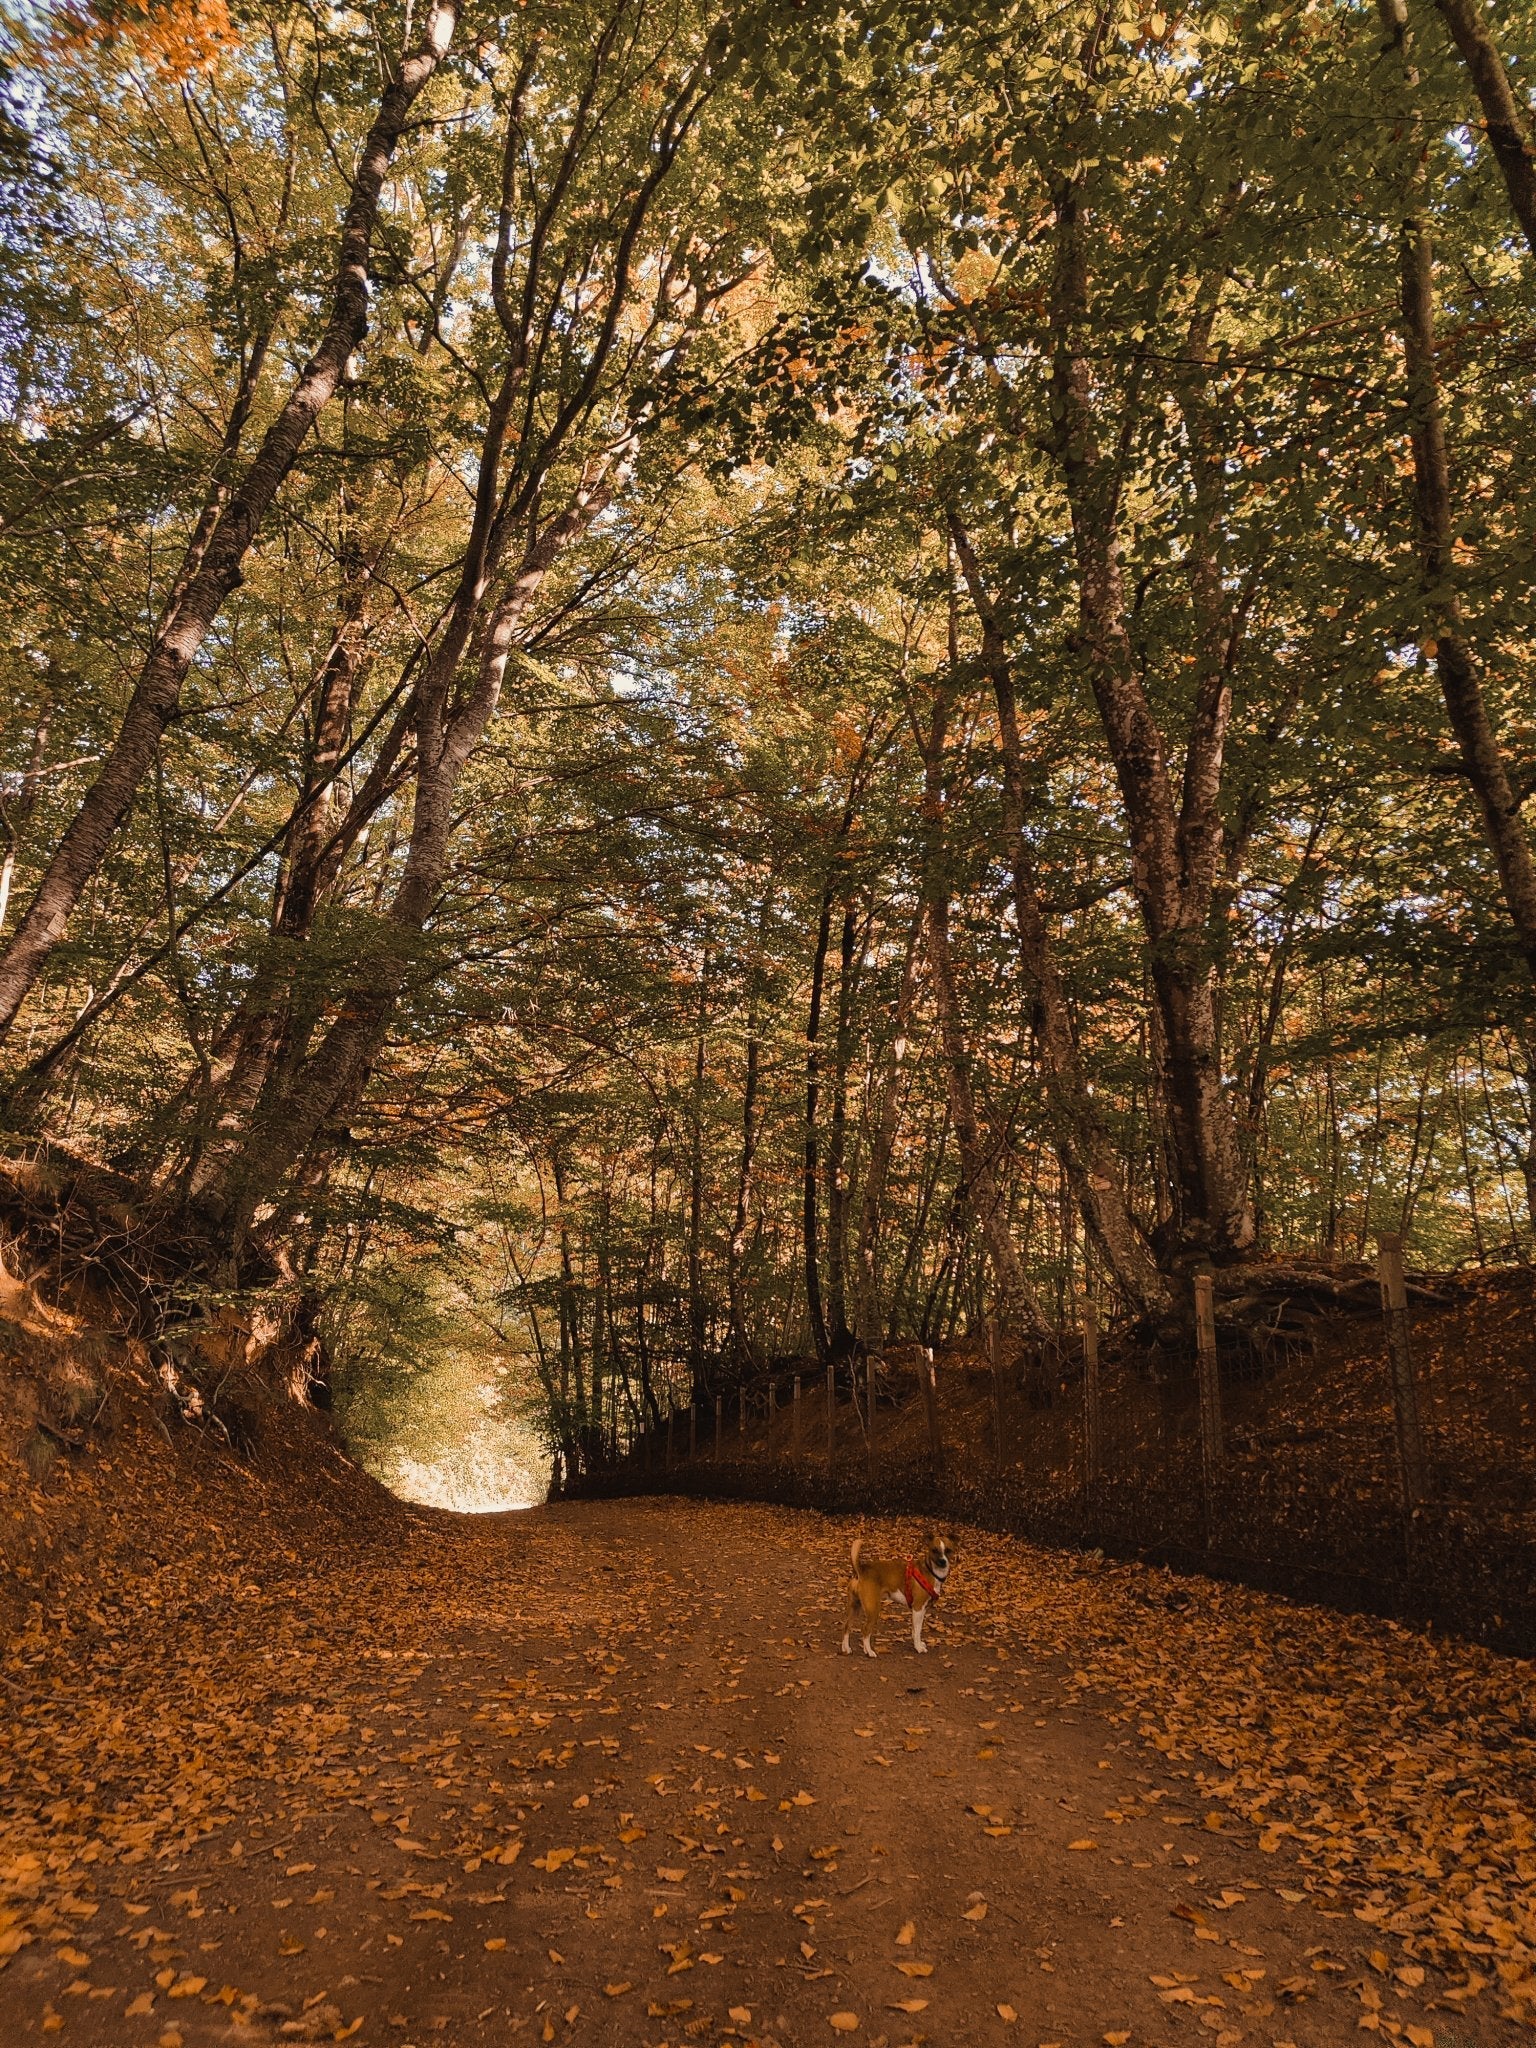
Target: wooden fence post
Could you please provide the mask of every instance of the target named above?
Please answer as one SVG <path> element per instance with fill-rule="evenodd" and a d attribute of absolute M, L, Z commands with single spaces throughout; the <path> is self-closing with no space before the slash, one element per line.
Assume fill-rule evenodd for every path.
<path fill-rule="evenodd" d="M 796 1374 L 793 1380 L 791 1453 L 793 1462 L 798 1464 L 801 1456 L 801 1413 L 802 1383 L 800 1374 Z"/>
<path fill-rule="evenodd" d="M 716 1393 L 714 1405 L 714 1462 L 720 1463 L 722 1453 L 723 1395 Z"/>
<path fill-rule="evenodd" d="M 1223 1458 L 1222 1418 L 1212 1275 L 1208 1271 L 1195 1274 L 1193 1282 L 1196 1334 L 1203 1513 L 1206 1543 L 1210 1542 L 1210 1522 L 1216 1484 Z"/>
<path fill-rule="evenodd" d="M 930 1451 L 937 1484 L 942 1485 L 945 1477 L 945 1460 L 939 1406 L 935 1364 L 931 1348 L 924 1347 L 919 1371 L 925 1407 Z"/>
<path fill-rule="evenodd" d="M 829 1471 L 834 1464 L 836 1411 L 835 1363 L 829 1357 L 826 1368 L 826 1459 Z"/>
<path fill-rule="evenodd" d="M 1091 1297 L 1083 1297 L 1082 1326 L 1084 1366 L 1083 1412 L 1084 1434 L 1084 1485 L 1085 1503 L 1091 1519 L 1096 1509 L 1102 1464 L 1102 1432 L 1099 1342 L 1096 1306 Z"/>
<path fill-rule="evenodd" d="M 689 1417 L 688 1438 L 688 1455 L 690 1464 L 695 1461 L 697 1453 L 697 1436 L 698 1404 L 696 1398 L 691 1401 L 688 1413 Z"/>
<path fill-rule="evenodd" d="M 669 1472 L 673 1469 L 674 1455 L 674 1411 L 670 1403 L 671 1399 L 669 1394 L 669 1404 L 666 1418 L 664 1446 L 664 1470 Z"/>
<path fill-rule="evenodd" d="M 866 1355 L 867 1455 L 868 1471 L 873 1474 L 876 1462 L 876 1413 L 877 1407 L 876 1384 L 876 1354 L 869 1350 Z"/>
<path fill-rule="evenodd" d="M 1427 1465 L 1410 1344 L 1407 1294 L 1401 1234 L 1380 1234 L 1377 1268 L 1389 1354 L 1402 1505 L 1406 1520 L 1427 1494 Z"/>
<path fill-rule="evenodd" d="M 749 1391 L 744 1379 L 739 1390 L 738 1411 L 738 1432 L 739 1454 L 745 1455 L 747 1431 Z"/>

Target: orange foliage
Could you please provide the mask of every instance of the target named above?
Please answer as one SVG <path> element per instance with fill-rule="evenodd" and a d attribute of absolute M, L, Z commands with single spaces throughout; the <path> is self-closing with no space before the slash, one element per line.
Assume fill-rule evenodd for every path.
<path fill-rule="evenodd" d="M 168 72 L 178 75 L 211 68 L 234 33 L 226 0 L 73 0 L 62 12 L 55 46 L 65 50 L 119 43 Z"/>

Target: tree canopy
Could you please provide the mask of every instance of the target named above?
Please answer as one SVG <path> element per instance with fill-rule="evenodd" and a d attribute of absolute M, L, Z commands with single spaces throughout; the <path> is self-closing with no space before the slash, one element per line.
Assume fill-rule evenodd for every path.
<path fill-rule="evenodd" d="M 280 1 L 81 0 L 9 28 L 0 71 L 0 1058 L 9 1141 L 36 1157 L 80 1153 L 117 1173 L 131 1231 L 191 1249 L 192 1285 L 307 1304 L 381 1412 L 421 1354 L 497 1360 L 574 1459 L 603 1457 L 674 1386 L 730 1383 L 776 1358 L 986 1329 L 1035 1336 L 1077 1316 L 1080 1294 L 1143 1328 L 1181 1317 L 1198 1266 L 1333 1265 L 1401 1230 L 1428 1264 L 1529 1259 L 1536 1172 L 1536 720 L 1534 701 L 1536 9 L 1523 0 L 1199 0 L 1178 10 L 1099 0 L 970 7 L 580 0 L 316 8 Z"/>

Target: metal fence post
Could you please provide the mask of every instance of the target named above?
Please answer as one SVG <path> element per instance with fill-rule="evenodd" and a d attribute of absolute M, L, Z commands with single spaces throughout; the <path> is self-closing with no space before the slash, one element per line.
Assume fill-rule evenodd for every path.
<path fill-rule="evenodd" d="M 924 1346 L 922 1363 L 919 1369 L 926 1414 L 930 1451 L 937 1483 L 942 1485 L 945 1477 L 945 1462 L 935 1365 L 932 1349 Z"/>
<path fill-rule="evenodd" d="M 1203 1518 L 1207 1545 L 1210 1540 L 1210 1521 L 1217 1479 L 1223 1458 L 1222 1417 L 1212 1275 L 1208 1271 L 1195 1274 L 1193 1282 L 1197 1353 Z"/>
<path fill-rule="evenodd" d="M 1405 1521 L 1427 1494 L 1427 1465 L 1410 1344 L 1407 1294 L 1401 1234 L 1380 1234 L 1377 1267 L 1390 1364 L 1401 1494 Z"/>
<path fill-rule="evenodd" d="M 1084 1445 L 1083 1465 L 1085 1505 L 1091 1519 L 1095 1513 L 1102 1466 L 1102 1432 L 1099 1342 L 1096 1308 L 1090 1296 L 1083 1299 L 1082 1326 L 1084 1368 L 1083 1411 Z"/>

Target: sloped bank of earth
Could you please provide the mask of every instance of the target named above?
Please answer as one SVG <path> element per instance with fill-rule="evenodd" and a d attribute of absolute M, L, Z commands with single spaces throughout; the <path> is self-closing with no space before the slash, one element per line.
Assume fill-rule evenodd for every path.
<path fill-rule="evenodd" d="M 74 1548 L 5 1650 L 0 1758 L 0 2038 L 133 2048 L 290 2039 L 469 2044 L 507 2041 L 863 2043 L 1248 2041 L 1319 2048 L 1364 2028 L 1422 2047 L 1523 2038 L 1531 2018 L 1533 1733 L 1522 1704 L 1530 1667 L 1395 1629 L 1133 1567 L 1086 1568 L 1007 1538 L 961 1531 L 961 1564 L 925 1660 L 889 1627 L 876 1664 L 837 1653 L 849 1520 L 761 1507 L 602 1502 L 468 1521 L 393 1504 L 323 1444 L 255 1473 L 147 1430 L 65 1484 L 94 1490 L 97 1541 Z M 906 1549 L 918 1532 L 887 1524 L 871 1541 Z"/>

